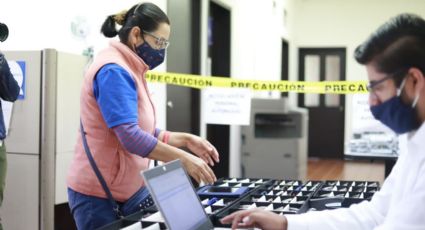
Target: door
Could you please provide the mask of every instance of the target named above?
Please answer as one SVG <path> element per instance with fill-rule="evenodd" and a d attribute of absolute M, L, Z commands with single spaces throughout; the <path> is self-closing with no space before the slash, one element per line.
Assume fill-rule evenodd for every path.
<path fill-rule="evenodd" d="M 287 41 L 282 39 L 281 61 L 281 79 L 282 81 L 286 81 L 289 80 L 289 46 Z M 281 97 L 288 97 L 288 92 L 283 92 L 282 94 L 281 92 Z"/>
<path fill-rule="evenodd" d="M 344 95 L 330 94 L 298 94 L 298 106 L 307 108 L 309 112 L 308 147 L 308 157 L 333 158 L 338 158 L 342 159 L 344 154 L 344 119 L 345 99 Z M 345 48 L 299 48 L 299 79 L 302 81 L 332 81 L 345 80 L 346 52 Z"/>
<path fill-rule="evenodd" d="M 214 76 L 230 77 L 230 11 L 211 1 L 210 6 L 210 23 L 209 23 L 211 34 L 211 41 L 209 41 L 209 56 L 211 59 L 211 74 Z M 220 163 L 216 164 L 212 168 L 217 178 L 225 177 L 229 176 L 229 151 L 230 125 L 211 125 L 211 124 L 207 126 L 207 138 L 217 149 L 220 155 Z"/>
<path fill-rule="evenodd" d="M 199 60 L 200 54 L 200 15 L 201 1 L 195 0 L 179 0 L 181 1 L 168 0 L 168 15 L 170 19 L 172 28 L 171 40 L 171 44 L 167 50 L 167 71 L 172 72 L 194 74 L 200 74 Z M 171 85 L 166 85 L 167 97 L 166 124 L 167 130 L 192 133 L 199 136 L 200 124 L 200 94 L 199 90 L 186 87 Z"/>

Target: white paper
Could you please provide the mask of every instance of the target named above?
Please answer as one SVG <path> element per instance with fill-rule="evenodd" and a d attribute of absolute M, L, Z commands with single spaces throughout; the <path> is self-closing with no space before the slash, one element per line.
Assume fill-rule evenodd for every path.
<path fill-rule="evenodd" d="M 264 210 L 269 210 L 270 211 L 274 209 L 273 206 L 273 204 L 271 204 L 267 206 Z"/>
<path fill-rule="evenodd" d="M 209 200 L 208 198 L 201 201 L 202 206 L 203 205 L 207 205 Z"/>
<path fill-rule="evenodd" d="M 208 88 L 204 89 L 204 93 L 202 98 L 203 108 L 202 112 L 206 123 L 211 124 L 240 125 L 249 125 L 250 118 L 251 102 L 251 90 L 247 89 Z"/>
<path fill-rule="evenodd" d="M 142 219 L 142 221 L 155 222 L 157 222 L 164 223 L 164 219 L 160 211 L 157 212 L 147 217 Z"/>
<path fill-rule="evenodd" d="M 223 206 L 224 205 L 224 201 L 225 200 L 221 199 L 215 203 L 214 204 L 214 205 L 219 206 Z"/>
<path fill-rule="evenodd" d="M 153 224 L 148 227 L 144 228 L 144 230 L 161 230 L 160 226 L 157 222 L 156 224 Z"/>
<path fill-rule="evenodd" d="M 256 204 L 254 203 L 252 204 L 247 208 L 248 210 L 257 208 Z"/>
<path fill-rule="evenodd" d="M 204 209 L 206 213 L 207 214 L 211 214 L 212 212 L 211 206 L 209 206 L 205 208 Z"/>
<path fill-rule="evenodd" d="M 279 196 L 273 200 L 273 203 L 281 203 L 281 197 Z"/>
<path fill-rule="evenodd" d="M 136 222 L 138 223 L 135 223 L 126 227 L 121 229 L 122 230 L 141 230 L 142 228 L 141 222 Z"/>
<path fill-rule="evenodd" d="M 6 135 L 7 137 L 10 125 L 12 112 L 13 108 L 13 103 L 11 102 L 1 100 L 3 116 L 4 120 Z"/>

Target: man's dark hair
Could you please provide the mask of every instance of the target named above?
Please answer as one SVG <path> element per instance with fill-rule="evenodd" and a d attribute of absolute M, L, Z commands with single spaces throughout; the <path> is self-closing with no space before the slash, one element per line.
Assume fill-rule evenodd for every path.
<path fill-rule="evenodd" d="M 417 15 L 405 13 L 407 14 L 401 14 L 391 19 L 376 30 L 367 40 L 357 47 L 354 53 L 355 59 L 361 64 L 371 64 L 375 66 L 379 72 L 390 74 L 405 72 L 411 67 L 415 67 L 419 69 L 425 74 L 425 20 Z M 402 79 L 399 77 L 395 79 L 398 86 L 400 84 Z"/>

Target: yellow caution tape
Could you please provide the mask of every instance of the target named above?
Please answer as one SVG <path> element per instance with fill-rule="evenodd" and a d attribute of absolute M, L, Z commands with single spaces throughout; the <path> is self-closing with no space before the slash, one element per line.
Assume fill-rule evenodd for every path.
<path fill-rule="evenodd" d="M 234 79 L 225 77 L 208 77 L 197 75 L 174 73 L 168 73 L 148 72 L 146 75 L 146 80 L 150 82 L 162 83 L 188 87 L 201 89 L 209 87 L 243 88 L 249 88 L 253 90 L 276 91 L 285 92 L 308 93 L 333 94 L 347 94 L 368 93 L 367 88 L 367 81 L 322 81 L 318 82 L 304 81 L 271 81 L 249 80 Z"/>

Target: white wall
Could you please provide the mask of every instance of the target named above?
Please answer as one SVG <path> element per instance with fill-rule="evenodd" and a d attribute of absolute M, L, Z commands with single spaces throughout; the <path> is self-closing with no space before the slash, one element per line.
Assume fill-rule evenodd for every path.
<path fill-rule="evenodd" d="M 425 18 L 425 1 L 421 0 L 347 0 L 343 1 L 337 0 L 290 0 L 294 7 L 291 15 L 291 33 L 290 50 L 291 54 L 290 63 L 290 79 L 297 79 L 298 59 L 298 48 L 303 47 L 346 47 L 347 57 L 346 74 L 347 80 L 367 80 L 366 72 L 364 67 L 356 63 L 353 57 L 353 53 L 356 47 L 362 42 L 379 26 L 392 17 L 403 12 L 415 13 Z M 346 96 L 345 137 L 346 141 L 351 133 L 351 96 Z M 291 97 L 291 101 L 295 103 L 297 97 Z"/>
<path fill-rule="evenodd" d="M 89 46 L 93 46 L 96 53 L 103 48 L 107 46 L 109 39 L 105 37 L 99 32 L 102 24 L 108 15 L 114 14 L 129 8 L 138 3 L 144 1 L 130 0 L 123 0 L 119 1 L 113 0 L 74 0 L 68 1 L 46 0 L 39 0 L 35 1 L 27 0 L 7 0 L 7 4 L 3 4 L 0 8 L 0 22 L 6 23 L 10 29 L 9 38 L 4 43 L 0 43 L 0 50 L 39 50 L 47 48 L 53 48 L 65 52 L 77 54 L 82 54 L 83 50 Z M 165 128 L 166 120 L 166 111 L 165 106 L 166 90 L 165 85 L 161 84 L 150 84 L 150 89 L 153 95 L 157 110 L 157 123 L 159 128 Z M 77 17 L 81 17 L 85 18 L 90 29 L 90 32 L 85 40 L 76 38 L 71 32 L 71 23 Z M 167 0 L 149 0 L 166 11 Z M 165 62 L 156 69 L 158 71 L 165 71 Z"/>
<path fill-rule="evenodd" d="M 0 45 L 0 49 L 15 50 L 29 50 L 49 48 L 54 48 L 61 51 L 80 54 L 87 45 L 93 45 L 97 50 L 107 45 L 107 40 L 100 32 L 101 25 L 108 15 L 114 14 L 129 8 L 135 4 L 142 2 L 135 0 L 123 0 L 119 1 L 109 0 L 94 0 L 90 1 L 82 0 L 63 1 L 51 0 L 36 0 L 38 1 L 22 0 L 12 1 L 8 0 L 0 9 L 0 21 L 8 25 L 10 32 L 8 40 Z M 90 29 L 90 33 L 86 41 L 75 39 L 71 32 L 71 23 L 76 16 L 81 16 L 87 19 Z M 151 0 L 163 9 L 166 10 L 166 0 Z"/>

